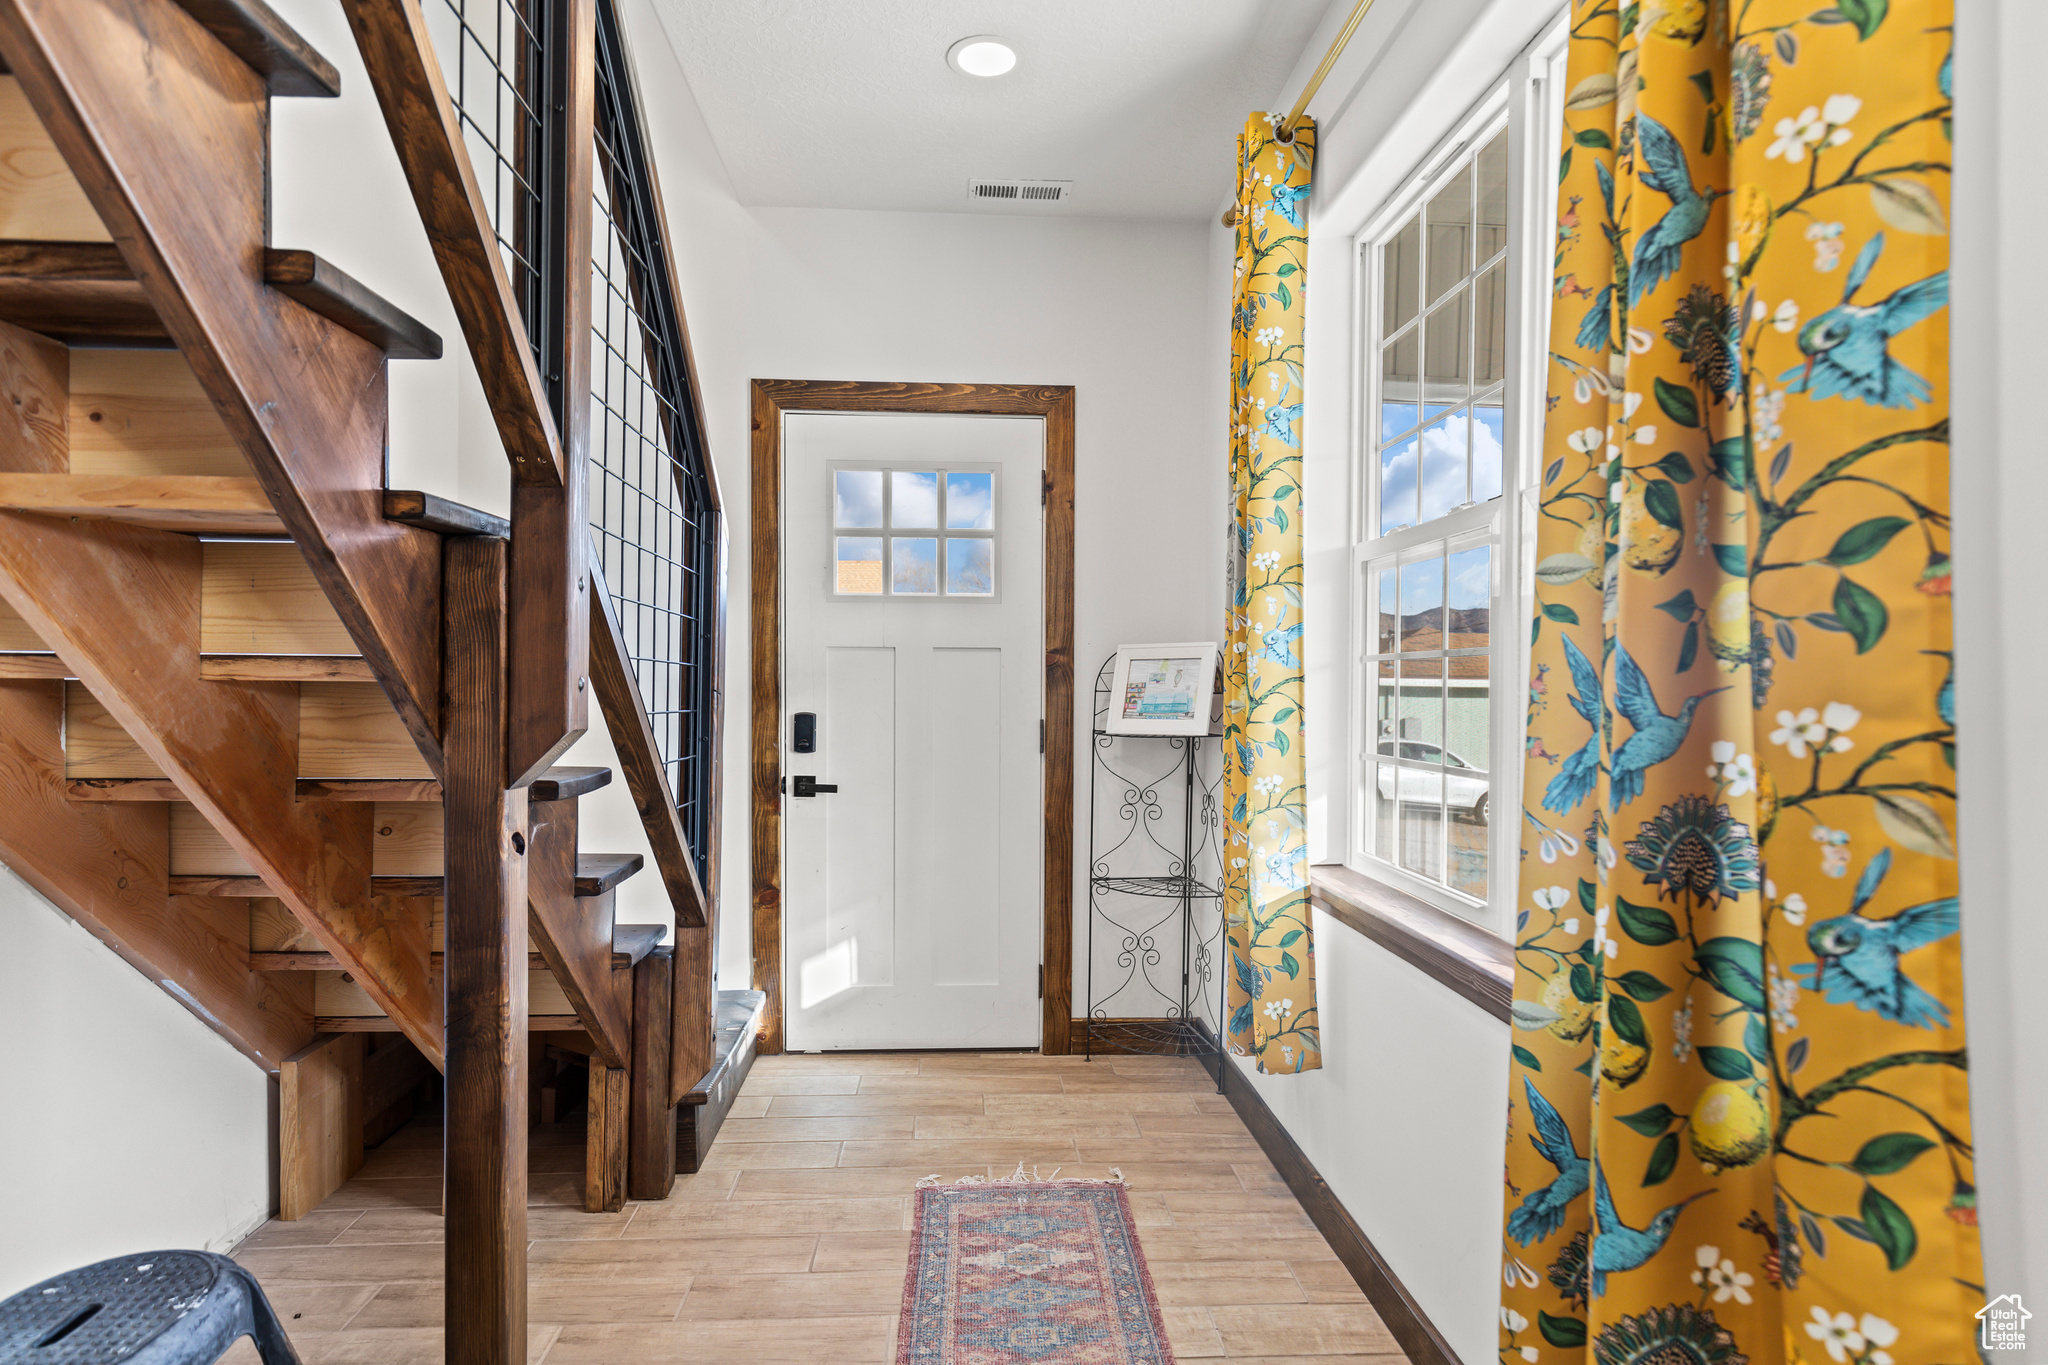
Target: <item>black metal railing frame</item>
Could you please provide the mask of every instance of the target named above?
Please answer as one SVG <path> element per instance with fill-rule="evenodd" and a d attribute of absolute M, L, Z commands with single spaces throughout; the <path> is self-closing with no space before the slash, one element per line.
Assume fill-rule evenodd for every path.
<path fill-rule="evenodd" d="M 591 260 L 568 262 L 569 60 L 573 0 L 439 0 L 457 24 L 451 93 L 558 429 L 567 402 L 584 397 L 564 392 L 568 271 L 591 270 L 590 511 L 592 541 L 700 879 L 708 876 L 711 847 L 719 515 L 691 382 L 683 326 L 631 64 L 613 0 L 596 0 Z"/>
<path fill-rule="evenodd" d="M 566 282 L 561 266 L 566 255 L 568 155 L 565 104 L 569 81 L 568 0 L 439 0 L 456 25 L 450 93 L 479 182 L 553 416 L 560 422 L 563 406 Z"/>
<path fill-rule="evenodd" d="M 708 876 L 714 731 L 718 517 L 707 452 L 692 394 L 680 302 L 672 293 L 669 250 L 632 69 L 612 0 L 597 0 L 592 318 L 591 508 L 594 543 L 620 614 L 627 647 L 700 876 Z"/>

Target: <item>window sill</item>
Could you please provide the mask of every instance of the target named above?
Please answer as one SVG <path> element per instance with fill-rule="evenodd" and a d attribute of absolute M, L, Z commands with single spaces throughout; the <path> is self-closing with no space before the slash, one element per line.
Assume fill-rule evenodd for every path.
<path fill-rule="evenodd" d="M 1349 868 L 1335 863 L 1314 865 L 1310 872 L 1311 903 L 1501 1020 L 1511 1020 L 1513 945 L 1443 910 Z"/>

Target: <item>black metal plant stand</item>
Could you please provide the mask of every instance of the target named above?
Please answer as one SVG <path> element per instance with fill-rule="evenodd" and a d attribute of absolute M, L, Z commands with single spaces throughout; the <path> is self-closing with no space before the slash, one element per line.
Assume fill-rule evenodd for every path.
<path fill-rule="evenodd" d="M 1223 916 L 1224 875 L 1220 811 L 1221 773 L 1211 782 L 1198 770 L 1203 737 L 1112 735 L 1105 730 L 1112 689 L 1113 656 L 1098 672 L 1095 688 L 1090 801 L 1087 956 L 1084 1052 L 1211 1057 L 1221 1083 Z M 1098 991 L 1095 943 L 1098 925 L 1115 940 L 1115 970 Z M 1212 985 L 1218 994 L 1214 1028 L 1198 1014 L 1198 1005 Z"/>

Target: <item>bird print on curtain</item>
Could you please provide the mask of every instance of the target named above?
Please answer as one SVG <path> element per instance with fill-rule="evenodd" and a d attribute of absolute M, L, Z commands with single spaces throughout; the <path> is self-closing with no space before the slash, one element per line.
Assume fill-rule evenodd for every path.
<path fill-rule="evenodd" d="M 1228 1045 L 1235 1054 L 1252 1056 L 1261 1072 L 1294 1073 L 1321 1067 L 1321 1049 L 1309 904 L 1304 754 L 1302 748 L 1303 679 L 1302 432 L 1308 200 L 1312 185 L 1315 127 L 1303 119 L 1288 142 L 1278 139 L 1279 115 L 1253 115 L 1239 140 L 1231 359 L 1229 584 L 1223 746 L 1227 824 L 1225 903 Z"/>
<path fill-rule="evenodd" d="M 1981 1284 L 1962 1014 L 1949 548 L 1947 374 L 1951 7 L 1942 0 L 1572 0 L 1537 535 L 1499 1333 L 1502 1365 L 1929 1365 L 1970 1359 Z"/>

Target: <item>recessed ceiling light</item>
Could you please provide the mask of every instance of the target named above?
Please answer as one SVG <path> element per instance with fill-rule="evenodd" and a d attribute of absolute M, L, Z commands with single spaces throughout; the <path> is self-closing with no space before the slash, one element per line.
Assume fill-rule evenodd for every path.
<path fill-rule="evenodd" d="M 1004 74 L 1013 69 L 1017 60 L 1013 49 L 993 35 L 979 35 L 962 39 L 948 49 L 947 62 L 957 71 L 979 77 L 992 77 Z"/>

